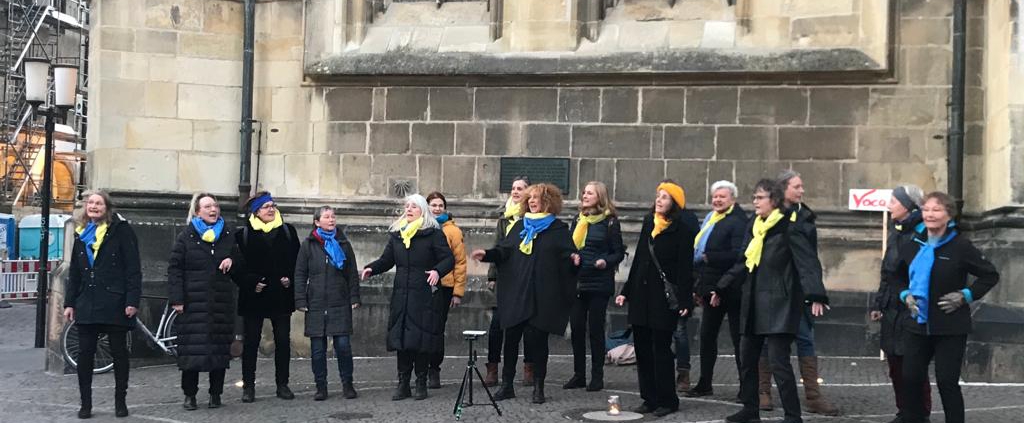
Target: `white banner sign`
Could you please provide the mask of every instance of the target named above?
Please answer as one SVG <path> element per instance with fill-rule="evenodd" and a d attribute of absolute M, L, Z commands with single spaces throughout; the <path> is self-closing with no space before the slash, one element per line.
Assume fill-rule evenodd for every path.
<path fill-rule="evenodd" d="M 891 200 L 892 193 L 892 189 L 850 189 L 848 197 L 848 206 L 849 210 L 867 211 L 888 211 L 887 204 Z"/>

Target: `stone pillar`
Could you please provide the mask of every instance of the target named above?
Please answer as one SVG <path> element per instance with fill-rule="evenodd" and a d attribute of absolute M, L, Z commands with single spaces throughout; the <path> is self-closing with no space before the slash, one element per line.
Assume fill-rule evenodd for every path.
<path fill-rule="evenodd" d="M 593 42 L 597 40 L 600 34 L 600 26 L 605 14 L 604 15 L 606 0 L 581 0 L 580 9 L 580 35 Z"/>
<path fill-rule="evenodd" d="M 490 18 L 489 29 L 489 33 L 491 41 L 497 40 L 502 37 L 503 16 L 504 2 L 503 0 L 488 0 L 488 10 Z"/>
<path fill-rule="evenodd" d="M 577 11 L 577 0 L 517 0 L 504 2 L 503 13 L 502 34 L 508 46 L 509 51 L 518 52 L 541 51 L 574 51 L 578 44 L 578 33 L 579 23 Z"/>
<path fill-rule="evenodd" d="M 359 44 L 364 40 L 367 31 L 367 28 L 372 21 L 374 11 L 370 0 L 345 0 L 345 17 L 344 21 L 346 38 L 347 41 Z"/>

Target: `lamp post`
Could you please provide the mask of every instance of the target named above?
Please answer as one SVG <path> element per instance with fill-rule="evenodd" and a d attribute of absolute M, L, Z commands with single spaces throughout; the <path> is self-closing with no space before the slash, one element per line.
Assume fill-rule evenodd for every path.
<path fill-rule="evenodd" d="M 34 107 L 36 115 L 45 116 L 45 135 L 43 181 L 40 189 L 41 203 L 41 232 L 39 250 L 37 286 L 37 301 L 35 339 L 35 348 L 45 347 L 46 308 L 48 285 L 49 237 L 49 223 L 51 200 L 52 173 L 54 141 L 53 136 L 55 120 L 58 116 L 66 115 L 67 110 L 75 106 L 78 74 L 78 66 L 68 65 L 53 65 L 54 102 L 49 107 L 42 107 L 49 100 L 49 77 L 51 66 L 48 60 L 39 58 L 29 58 L 24 60 L 25 87 L 26 101 Z"/>

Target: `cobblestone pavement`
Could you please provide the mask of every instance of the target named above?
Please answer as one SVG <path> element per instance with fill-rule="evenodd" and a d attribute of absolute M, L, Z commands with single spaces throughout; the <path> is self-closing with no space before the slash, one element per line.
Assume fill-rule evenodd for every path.
<path fill-rule="evenodd" d="M 252 404 L 240 403 L 240 362 L 234 361 L 228 373 L 223 409 L 206 410 L 205 380 L 201 380 L 200 410 L 188 412 L 180 407 L 179 373 L 173 365 L 133 368 L 128 399 L 131 416 L 118 422 L 335 422 L 348 421 L 379 422 L 453 422 L 452 409 L 466 363 L 466 357 L 449 357 L 442 366 L 443 388 L 431 391 L 426 401 L 390 401 L 391 391 L 396 380 L 394 357 L 356 359 L 356 376 L 359 399 L 343 400 L 334 362 L 330 362 L 330 399 L 314 403 L 312 377 L 308 360 L 296 359 L 291 362 L 291 387 L 298 397 L 290 402 L 274 398 L 273 360 L 260 360 L 257 378 L 257 401 Z M 41 370 L 41 351 L 31 349 L 32 307 L 17 303 L 13 309 L 0 310 L 0 422 L 77 422 L 78 394 L 74 375 L 49 375 Z M 638 405 L 635 367 L 607 367 L 605 392 L 560 389 L 571 372 L 571 357 L 552 357 L 547 384 L 548 402 L 540 406 L 529 403 L 531 388 L 516 386 L 519 398 L 498 403 L 504 415 L 499 418 L 491 407 L 478 406 L 465 409 L 462 422 L 555 422 L 580 421 L 582 413 L 603 408 L 608 395 L 620 395 L 625 408 Z M 881 423 L 890 421 L 894 408 L 884 364 L 877 357 L 822 357 L 823 393 L 841 407 L 843 416 L 829 417 L 805 414 L 805 421 L 817 423 Z M 963 391 L 968 408 L 967 419 L 971 422 L 1024 422 L 1024 383 L 995 385 L 964 383 Z M 740 407 L 732 401 L 738 391 L 731 357 L 722 357 L 715 379 L 715 396 L 681 400 L 681 410 L 658 421 L 671 422 L 719 422 Z M 96 376 L 94 383 L 94 421 L 113 421 L 113 377 L 110 373 Z M 765 420 L 781 420 L 780 410 L 761 414 Z M 478 404 L 487 400 L 482 388 L 477 384 L 475 399 Z M 931 418 L 934 423 L 944 421 L 938 408 Z"/>

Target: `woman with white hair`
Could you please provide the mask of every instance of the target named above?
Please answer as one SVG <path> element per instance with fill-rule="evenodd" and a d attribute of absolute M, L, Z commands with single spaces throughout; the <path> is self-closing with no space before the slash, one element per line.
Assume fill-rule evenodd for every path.
<path fill-rule="evenodd" d="M 362 279 L 396 268 L 389 310 L 388 331 L 386 344 L 388 351 L 397 351 L 398 361 L 398 385 L 391 400 L 401 400 L 412 396 L 410 384 L 411 373 L 415 368 L 416 376 L 415 399 L 420 400 L 427 398 L 427 374 L 430 355 L 442 351 L 444 324 L 442 318 L 443 311 L 432 306 L 435 302 L 432 296 L 441 295 L 438 285 L 442 278 L 454 269 L 454 257 L 443 232 L 436 220 L 425 214 L 430 210 L 426 199 L 418 193 L 405 198 L 403 215 L 390 226 L 388 240 L 381 256 L 362 270 L 361 275 Z"/>

